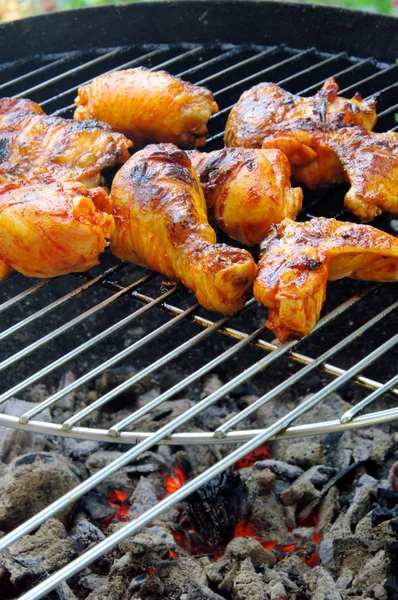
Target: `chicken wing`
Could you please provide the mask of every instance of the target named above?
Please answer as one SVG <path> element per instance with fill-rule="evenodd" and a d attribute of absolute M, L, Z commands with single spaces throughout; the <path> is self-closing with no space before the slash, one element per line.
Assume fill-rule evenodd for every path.
<path fill-rule="evenodd" d="M 264 253 L 260 261 L 258 275 L 254 284 L 254 295 L 257 301 L 268 307 L 268 320 L 266 324 L 277 336 L 282 343 L 292 337 L 301 337 L 311 332 L 319 318 L 326 294 L 327 280 L 331 281 L 346 277 L 364 280 L 379 281 L 398 281 L 398 239 L 371 226 L 340 222 L 334 219 L 317 218 L 304 223 L 298 223 L 287 219 L 275 226 L 265 241 L 263 247 Z"/>
<path fill-rule="evenodd" d="M 370 132 L 360 127 L 336 128 L 326 126 L 315 131 L 304 127 L 281 134 L 276 134 L 264 142 L 264 146 L 282 148 L 291 162 L 295 179 L 316 188 L 321 179 L 326 184 L 337 180 L 333 176 L 332 169 L 327 170 L 326 165 L 335 165 L 341 170 L 344 179 L 350 183 L 351 187 L 344 199 L 346 208 L 364 221 L 370 221 L 383 212 L 398 214 L 398 134 L 393 132 L 380 133 Z M 312 151 L 316 157 L 306 165 L 304 159 Z"/>
<path fill-rule="evenodd" d="M 346 99 L 337 95 L 339 88 L 334 79 L 330 78 L 315 96 L 307 97 L 296 96 L 284 90 L 274 83 L 262 83 L 244 92 L 229 114 L 225 132 L 225 142 L 226 146 L 257 148 L 261 148 L 265 138 L 277 132 L 292 127 L 292 122 L 311 124 L 313 128 L 325 123 L 339 125 L 359 125 L 370 130 L 374 127 L 376 120 L 376 100 L 365 101 L 357 93 L 352 99 Z"/>
<path fill-rule="evenodd" d="M 277 150 L 241 149 L 225 148 L 208 154 L 196 151 L 187 152 L 198 175 L 203 189 L 208 208 L 218 227 L 230 236 L 244 244 L 251 245 L 261 243 L 272 224 L 282 221 L 285 217 L 294 219 L 301 208 L 303 195 L 301 188 L 292 188 L 290 182 L 290 167 L 289 162 L 283 153 Z"/>
<path fill-rule="evenodd" d="M 128 149 L 133 144 L 123 135 L 112 131 L 108 125 L 94 121 L 79 123 L 71 119 L 47 116 L 38 104 L 29 100 L 22 100 L 3 98 L 0 102 L 0 184 L 4 184 L 27 179 L 50 176 L 58 180 L 78 181 L 89 187 L 94 187 L 102 183 L 101 170 L 120 162 L 125 162 L 130 156 Z"/>
<path fill-rule="evenodd" d="M 194 145 L 199 146 L 204 145 L 207 131 L 207 123 L 212 114 L 218 111 L 218 107 L 211 92 L 203 87 L 199 87 L 175 77 L 164 71 L 153 72 L 143 68 L 116 71 L 99 76 L 90 83 L 80 88 L 75 101 L 77 105 L 74 115 L 74 119 L 81 120 L 93 117 L 109 124 L 113 129 L 129 136 L 135 142 L 143 143 L 158 142 L 169 142 L 182 146 Z"/>
<path fill-rule="evenodd" d="M 111 239 L 111 250 L 119 258 L 149 267 L 171 278 L 180 280 L 196 293 L 198 300 L 205 308 L 228 314 L 235 312 L 243 306 L 248 291 L 251 287 L 257 271 L 253 258 L 247 251 L 216 243 L 216 234 L 208 223 L 205 199 L 196 174 L 187 155 L 172 144 L 150 145 L 133 156 L 116 175 L 112 186 L 111 199 L 114 206 L 115 232 Z"/>
<path fill-rule="evenodd" d="M 72 272 L 82 272 L 98 264 L 98 255 L 106 248 L 106 238 L 110 238 L 114 228 L 114 220 L 112 215 L 108 213 L 111 209 L 109 198 L 102 188 L 88 190 L 83 184 L 70 182 L 59 183 L 51 180 L 45 181 L 29 181 L 7 185 L 0 188 L 0 260 L 11 269 L 11 267 L 27 276 L 47 278 Z M 3 278 L 7 273 L 0 272 Z"/>

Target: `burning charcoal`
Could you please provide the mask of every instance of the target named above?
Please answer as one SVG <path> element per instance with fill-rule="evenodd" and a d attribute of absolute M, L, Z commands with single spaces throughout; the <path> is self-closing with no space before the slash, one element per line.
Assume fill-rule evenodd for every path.
<path fill-rule="evenodd" d="M 261 575 L 256 572 L 250 559 L 248 558 L 241 564 L 239 572 L 236 575 L 233 586 L 233 600 L 263 600 L 268 597 L 266 585 Z"/>
<path fill-rule="evenodd" d="M 66 582 L 63 582 L 58 586 L 47 596 L 47 600 L 78 600 L 74 594 Z"/>
<path fill-rule="evenodd" d="M 100 395 L 104 394 L 118 386 L 137 373 L 137 370 L 131 366 L 122 366 L 109 369 L 103 372 L 102 376 L 96 383 L 96 388 Z M 144 393 L 150 388 L 152 381 L 150 373 L 141 380 L 129 387 L 125 394 L 128 394 L 129 400 L 131 400 L 131 396 L 136 396 Z"/>
<path fill-rule="evenodd" d="M 75 523 L 71 531 L 71 538 L 73 542 L 76 553 L 79 554 L 83 553 L 91 544 L 101 542 L 105 537 L 101 530 L 87 520 L 81 519 Z"/>
<path fill-rule="evenodd" d="M 106 500 L 106 496 L 102 493 L 97 492 L 99 491 L 92 490 L 83 497 L 81 501 L 81 505 L 83 509 L 90 518 L 96 522 L 102 522 L 106 519 L 111 517 L 115 513 L 115 508 L 110 505 Z"/>
<path fill-rule="evenodd" d="M 190 583 L 190 585 L 187 593 L 180 596 L 180 600 L 224 600 L 224 598 L 218 594 L 214 592 L 209 588 L 196 582 Z"/>
<path fill-rule="evenodd" d="M 71 392 L 59 400 L 53 408 L 54 409 L 61 413 L 61 409 L 67 411 L 73 411 L 75 404 L 75 393 Z M 76 380 L 76 377 L 73 372 L 69 371 L 62 376 L 57 391 L 59 391 L 65 388 Z"/>
<path fill-rule="evenodd" d="M 267 590 L 270 600 L 280 600 L 287 597 L 287 593 L 286 590 L 281 582 L 273 582 L 268 585 Z"/>
<path fill-rule="evenodd" d="M 105 585 L 108 577 L 92 573 L 88 573 L 90 574 L 85 574 L 79 578 L 78 583 L 80 587 L 86 590 L 91 591 L 95 590 Z"/>
<path fill-rule="evenodd" d="M 376 590 L 378 591 L 378 596 L 380 596 L 380 589 L 387 576 L 387 569 L 388 563 L 385 551 L 381 549 L 376 555 L 369 559 L 366 563 L 362 565 L 359 571 L 352 582 L 353 589 L 357 590 L 359 595 L 363 594 L 372 598 L 375 594 Z"/>
<path fill-rule="evenodd" d="M 202 567 L 199 562 L 191 558 L 180 557 L 171 561 L 163 561 L 157 564 L 155 570 L 157 579 L 161 582 L 164 592 L 156 597 L 161 598 L 180 598 L 182 594 L 188 593 L 193 583 L 202 586 L 207 586 L 207 577 Z M 149 597 L 147 591 L 150 584 L 150 577 L 141 589 L 141 598 Z"/>
<path fill-rule="evenodd" d="M 190 495 L 186 502 L 186 512 L 195 529 L 209 545 L 213 550 L 223 549 L 228 541 L 233 537 L 235 528 L 239 520 L 245 516 L 245 509 L 247 498 L 247 488 L 238 473 L 229 470 L 216 477 L 202 488 Z"/>
<path fill-rule="evenodd" d="M 305 472 L 297 479 L 296 484 L 303 481 L 310 481 L 315 487 L 319 489 L 329 482 L 329 481 L 336 473 L 336 469 L 327 466 L 321 465 L 317 465 L 310 468 Z"/>
<path fill-rule="evenodd" d="M 219 376 L 216 374 L 212 374 L 204 379 L 202 387 L 200 394 L 200 400 L 211 394 L 215 392 L 222 387 L 223 383 Z"/>
<path fill-rule="evenodd" d="M 311 595 L 311 600 L 342 600 L 342 597 L 340 593 L 336 588 L 335 582 L 329 573 L 322 566 L 318 566 L 309 570 L 304 577 L 305 578 L 305 582 Z"/>
<path fill-rule="evenodd" d="M 25 395 L 25 399 L 27 402 L 37 404 L 42 402 L 48 398 L 50 394 L 47 388 L 44 384 L 37 384 L 32 387 Z"/>
<path fill-rule="evenodd" d="M 1 427 L 0 430 L 0 460 L 4 462 L 8 463 L 17 456 L 28 451 L 42 451 L 45 447 L 47 443 L 45 435 L 36 434 L 23 430 Z M 13 398 L 3 403 L 1 409 L 1 413 L 11 416 L 20 416 L 29 410 L 35 408 L 38 404 Z M 47 409 L 40 414 L 40 420 L 47 422 L 51 422 L 51 416 L 49 410 Z"/>
<path fill-rule="evenodd" d="M 336 487 L 332 487 L 320 502 L 317 527 L 320 532 L 327 531 L 331 526 L 339 511 L 340 507 L 339 496 L 339 492 Z"/>
<path fill-rule="evenodd" d="M 253 471 L 252 475 L 254 480 L 256 484 L 257 490 L 260 495 L 264 495 L 270 492 L 273 488 L 276 480 L 276 476 L 271 470 L 267 469 Z"/>
<path fill-rule="evenodd" d="M 40 527 L 35 534 L 25 536 L 1 554 L 2 573 L 0 570 L 0 587 L 5 573 L 9 576 L 12 583 L 16 586 L 30 585 L 34 581 L 61 568 L 75 557 L 75 553 L 72 540 L 67 536 L 65 528 L 59 520 L 50 519 Z"/>
<path fill-rule="evenodd" d="M 325 458 L 322 447 L 319 443 L 306 441 L 302 442 L 290 443 L 286 449 L 284 459 L 286 462 L 291 463 L 300 467 L 303 469 L 308 469 L 313 466 L 323 464 L 325 463 Z"/>
<path fill-rule="evenodd" d="M 121 543 L 120 547 L 121 551 L 129 553 L 130 562 L 135 566 L 140 566 L 157 563 L 169 555 L 169 551 L 175 551 L 176 544 L 173 537 L 170 532 L 160 527 L 151 527 L 145 529 L 139 533 Z"/>
<path fill-rule="evenodd" d="M 276 559 L 272 553 L 264 549 L 262 545 L 255 539 L 248 537 L 237 537 L 230 541 L 226 548 L 225 555 L 233 561 L 241 561 L 249 557 L 255 567 L 265 565 L 269 567 L 275 565 Z"/>
<path fill-rule="evenodd" d="M 293 505 L 300 504 L 301 508 L 305 506 L 314 500 L 318 500 L 320 497 L 320 493 L 315 487 L 309 480 L 298 480 L 290 486 L 286 491 L 281 494 L 281 499 L 285 505 Z"/>
<path fill-rule="evenodd" d="M 105 579 L 104 583 L 95 589 L 87 596 L 86 600 L 120 600 L 126 598 L 126 590 L 128 586 L 128 582 L 126 578 L 121 574 L 117 574 L 110 579 Z"/>
<path fill-rule="evenodd" d="M 377 480 L 366 474 L 361 476 L 357 483 L 356 490 L 349 507 L 347 514 L 351 528 L 358 523 L 358 522 L 370 509 L 372 503 L 376 497 L 377 493 Z"/>
<path fill-rule="evenodd" d="M 133 519 L 138 517 L 138 516 L 151 508 L 159 501 L 154 488 L 150 481 L 146 477 L 141 477 L 130 499 L 131 506 L 130 507 L 130 513 Z"/>
<path fill-rule="evenodd" d="M 286 462 L 272 459 L 264 460 L 255 463 L 253 469 L 256 470 L 268 469 L 277 475 L 289 481 L 293 481 L 303 474 L 304 470 L 295 465 L 290 464 Z"/>
<path fill-rule="evenodd" d="M 342 572 L 348 570 L 355 573 L 361 565 L 362 565 L 370 558 L 368 545 L 363 541 L 355 537 L 346 536 L 343 538 L 333 539 L 334 561 L 337 572 Z"/>
<path fill-rule="evenodd" d="M 375 553 L 384 548 L 395 541 L 396 535 L 393 528 L 394 526 L 394 520 L 392 519 L 388 521 L 383 521 L 375 525 L 372 520 L 372 511 L 360 520 L 355 529 L 355 536 L 367 543 L 370 552 Z"/>
<path fill-rule="evenodd" d="M 23 522 L 75 487 L 79 480 L 76 470 L 72 470 L 67 460 L 61 456 L 51 453 L 33 453 L 23 455 L 12 461 L 0 481 L 0 528 L 7 531 Z M 63 511 L 59 518 L 63 521 L 74 507 L 72 506 Z"/>
<path fill-rule="evenodd" d="M 256 495 L 252 500 L 252 507 L 251 522 L 257 534 L 264 540 L 270 540 L 282 545 L 288 543 L 289 537 L 284 511 L 284 507 L 279 503 L 274 493 L 270 492 L 267 496 L 262 496 Z"/>
<path fill-rule="evenodd" d="M 59 438 L 55 441 L 61 441 L 60 449 L 62 449 L 62 454 L 75 458 L 79 460 L 83 461 L 92 453 L 97 451 L 101 447 L 101 443 L 96 441 L 90 440 L 85 440 L 83 441 L 69 437 L 65 438 Z"/>

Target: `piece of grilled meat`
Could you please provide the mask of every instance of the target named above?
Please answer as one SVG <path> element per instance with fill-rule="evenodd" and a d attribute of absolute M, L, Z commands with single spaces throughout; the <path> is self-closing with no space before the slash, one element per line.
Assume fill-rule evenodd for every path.
<path fill-rule="evenodd" d="M 29 100 L 4 98 L 0 102 L 0 184 L 4 184 L 36 178 L 49 176 L 59 180 L 79 181 L 89 187 L 95 187 L 102 182 L 101 170 L 126 161 L 130 155 L 127 149 L 133 145 L 124 135 L 112 131 L 108 125 L 91 120 L 84 123 L 79 123 L 71 119 L 66 119 L 46 115 L 39 105 Z"/>
<path fill-rule="evenodd" d="M 227 314 L 233 313 L 242 307 L 256 275 L 257 268 L 251 255 L 247 251 L 216 243 L 216 234 L 208 222 L 205 198 L 196 174 L 186 153 L 171 144 L 149 145 L 134 155 L 121 169 L 114 179 L 111 192 L 116 228 L 111 240 L 111 251 L 123 260 L 143 265 L 160 272 L 172 279 L 176 279 L 195 292 L 199 301 L 205 308 Z"/>
<path fill-rule="evenodd" d="M 290 167 L 289 162 L 283 153 L 277 150 L 245 149 L 225 148 L 208 154 L 196 151 L 187 152 L 198 175 L 202 186 L 209 211 L 218 227 L 231 237 L 247 245 L 253 245 L 261 242 L 272 225 L 288 218 L 294 219 L 301 208 L 303 195 L 301 188 L 292 188 L 290 182 Z"/>
<path fill-rule="evenodd" d="M 267 140 L 264 145 L 282 148 L 291 162 L 297 165 L 292 167 L 296 179 L 302 181 L 311 187 L 318 187 L 313 183 L 318 183 L 321 178 L 330 183 L 336 180 L 332 173 L 333 169 L 326 166 L 337 165 L 337 169 L 343 173 L 343 178 L 350 183 L 351 187 L 345 197 L 344 203 L 347 209 L 364 221 L 370 221 L 383 212 L 398 214 L 398 134 L 393 132 L 377 133 L 367 131 L 361 127 L 338 128 L 326 126 L 315 131 L 304 127 L 281 134 L 276 134 Z M 311 151 L 316 156 L 305 165 L 305 161 Z"/>
<path fill-rule="evenodd" d="M 346 277 L 364 280 L 379 281 L 398 281 L 398 239 L 371 226 L 341 222 L 334 219 L 316 218 L 308 222 L 298 223 L 287 219 L 274 227 L 262 245 L 264 253 L 260 261 L 258 275 L 254 284 L 254 295 L 257 301 L 268 307 L 268 320 L 266 324 L 282 343 L 293 337 L 301 337 L 311 332 L 318 320 L 325 299 L 327 282 Z"/>
<path fill-rule="evenodd" d="M 82 183 L 66 182 L 62 183 L 48 180 L 45 181 L 27 181 L 0 186 L 0 258 L 3 263 L 27 276 L 48 278 L 68 273 L 85 271 L 99 263 L 98 256 L 105 249 L 107 242 L 113 232 L 114 224 L 109 197 L 102 188 L 88 189 Z M 3 277 L 7 275 L 1 267 L 0 272 Z"/>
<path fill-rule="evenodd" d="M 204 145 L 208 120 L 218 109 L 212 93 L 208 90 L 177 78 L 164 71 L 152 71 L 142 68 L 138 68 L 107 73 L 96 78 L 90 83 L 79 88 L 75 101 L 77 105 L 74 115 L 74 119 L 81 120 L 93 117 L 109 124 L 113 129 L 129 136 L 135 143 L 170 142 L 180 146 Z"/>
<path fill-rule="evenodd" d="M 355 124 L 371 130 L 376 122 L 376 100 L 364 101 L 358 93 L 352 99 L 346 99 L 338 96 L 339 85 L 331 77 L 313 97 L 302 97 L 294 95 L 284 90 L 274 83 L 261 83 L 244 92 L 229 114 L 225 132 L 225 142 L 226 146 L 257 148 L 261 148 L 265 138 L 279 131 L 290 128 L 293 120 L 303 123 L 311 124 L 314 128 L 325 123 L 343 126 Z"/>

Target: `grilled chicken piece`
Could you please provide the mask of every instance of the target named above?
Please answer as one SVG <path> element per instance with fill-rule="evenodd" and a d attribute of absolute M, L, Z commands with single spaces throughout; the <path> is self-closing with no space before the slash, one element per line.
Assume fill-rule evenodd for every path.
<path fill-rule="evenodd" d="M 102 183 L 101 170 L 120 162 L 125 162 L 130 155 L 127 149 L 133 145 L 124 135 L 114 132 L 105 124 L 93 121 L 78 123 L 71 119 L 66 119 L 46 115 L 39 105 L 29 100 L 4 98 L 0 102 L 0 185 L 17 181 L 50 176 L 58 180 L 78 181 L 89 187 L 94 187 Z"/>
<path fill-rule="evenodd" d="M 109 124 L 114 130 L 122 132 L 132 138 L 134 142 L 142 143 L 159 142 L 170 142 L 180 146 L 204 145 L 207 132 L 207 123 L 212 114 L 219 110 L 212 93 L 208 90 L 177 78 L 164 71 L 155 72 L 142 68 L 110 72 L 100 76 L 78 90 L 78 95 L 75 101 L 77 105 L 74 115 L 74 119 L 81 120 L 93 117 Z"/>
<path fill-rule="evenodd" d="M 364 221 L 370 221 L 383 212 L 398 214 L 398 134 L 393 132 L 379 133 L 370 132 L 360 127 L 335 128 L 326 126 L 316 131 L 303 128 L 273 136 L 273 140 L 266 140 L 265 146 L 276 146 L 284 151 L 292 163 L 305 162 L 304 157 L 313 151 L 316 157 L 306 165 L 292 167 L 295 178 L 309 185 L 323 178 L 325 183 L 335 181 L 332 164 L 342 171 L 344 177 L 351 185 L 344 202 L 347 209 Z"/>
<path fill-rule="evenodd" d="M 149 145 L 133 156 L 117 174 L 112 185 L 111 198 L 113 204 L 116 229 L 111 241 L 112 252 L 121 259 L 150 267 L 172 279 L 177 279 L 196 293 L 199 302 L 207 309 L 229 314 L 241 308 L 256 276 L 257 268 L 251 255 L 247 251 L 216 243 L 216 234 L 208 223 L 205 199 L 196 174 L 186 154 L 171 144 Z"/>
<path fill-rule="evenodd" d="M 293 120 L 297 123 L 305 123 L 315 128 L 325 123 L 343 126 L 355 124 L 371 130 L 376 122 L 376 100 L 364 101 L 358 93 L 352 99 L 346 99 L 337 95 L 339 87 L 333 78 L 329 78 L 316 96 L 306 97 L 296 96 L 284 90 L 274 83 L 262 83 L 244 92 L 229 114 L 225 132 L 225 142 L 226 146 L 257 148 L 261 148 L 265 138 L 272 135 L 277 131 L 283 131 L 291 128 Z"/>
<path fill-rule="evenodd" d="M 107 213 L 111 210 L 110 199 L 102 188 L 88 190 L 83 184 L 71 182 L 58 183 L 51 180 L 45 181 L 28 181 L 2 186 L 0 190 L 0 258 L 2 262 L 27 276 L 47 278 L 72 272 L 82 272 L 99 263 L 98 256 L 106 247 L 106 238 L 110 238 L 114 228 L 114 220 L 112 215 Z M 4 277 L 8 274 L 0 269 L 0 275 Z"/>
<path fill-rule="evenodd" d="M 303 195 L 301 188 L 292 188 L 290 182 L 290 165 L 284 154 L 277 150 L 241 149 L 225 148 L 208 154 L 196 151 L 189 151 L 188 154 L 199 177 L 204 193 L 208 208 L 218 227 L 230 236 L 244 244 L 251 245 L 261 243 L 273 223 L 278 223 L 285 218 L 294 218 L 301 208 Z"/>
<path fill-rule="evenodd" d="M 346 277 L 364 280 L 379 281 L 398 281 L 398 239 L 371 226 L 341 222 L 334 219 L 317 218 L 304 223 L 298 223 L 287 219 L 275 226 L 263 244 L 264 253 L 260 261 L 258 275 L 254 285 L 254 295 L 257 301 L 268 307 L 268 320 L 266 324 L 277 336 L 283 343 L 292 337 L 301 337 L 311 332 L 319 318 L 326 293 L 327 282 Z"/>

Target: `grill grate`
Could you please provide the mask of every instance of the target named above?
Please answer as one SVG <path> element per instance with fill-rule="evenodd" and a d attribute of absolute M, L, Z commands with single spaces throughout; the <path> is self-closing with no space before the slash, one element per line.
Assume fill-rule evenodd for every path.
<path fill-rule="evenodd" d="M 397 417 L 398 376 L 391 377 L 391 365 L 396 364 L 397 335 L 392 335 L 397 306 L 394 285 L 372 285 L 344 280 L 330 286 L 324 315 L 310 338 L 278 346 L 262 324 L 266 311 L 251 299 L 241 313 L 232 318 L 216 318 L 199 307 L 192 295 L 176 286 L 163 285 L 162 277 L 134 266 L 117 263 L 111 256 L 106 256 L 100 269 L 80 277 L 70 276 L 35 283 L 16 274 L 0 286 L 0 312 L 6 312 L 5 327 L 0 333 L 2 386 L 0 393 L 0 404 L 42 382 L 52 385 L 71 365 L 78 378 L 52 394 L 19 418 L 0 413 L 0 425 L 55 435 L 137 445 L 63 497 L 0 540 L 1 551 L 84 494 L 110 475 L 156 444 L 212 444 L 241 443 L 228 456 L 132 522 L 23 595 L 22 600 L 40 599 L 48 592 L 198 488 L 260 444 L 277 435 L 287 437 L 326 433 L 391 421 Z M 230 109 L 244 90 L 265 79 L 277 82 L 293 93 L 313 94 L 328 76 L 336 76 L 344 94 L 358 90 L 367 98 L 381 91 L 377 130 L 394 129 L 397 65 L 381 63 L 371 58 L 354 58 L 344 54 L 323 54 L 314 49 L 299 50 L 285 46 L 236 46 L 229 44 L 179 45 L 121 47 L 34 57 L 0 66 L 0 89 L 3 95 L 32 98 L 54 114 L 71 117 L 76 88 L 103 72 L 142 65 L 154 69 L 163 69 L 212 88 L 221 110 L 210 120 L 208 151 L 221 147 L 226 118 Z M 132 356 L 142 368 L 122 383 L 62 422 L 46 423 L 41 413 L 51 406 L 55 415 L 58 403 L 116 365 Z M 157 377 L 164 367 L 178 370 L 177 380 L 136 411 L 104 428 L 96 426 L 96 416 L 115 398 L 149 375 Z M 194 392 L 200 378 L 221 368 L 228 372 L 228 382 L 155 432 L 140 431 L 140 420 L 182 391 Z M 229 418 L 215 431 L 179 431 L 230 393 L 253 381 L 261 391 L 258 401 Z M 249 429 L 250 415 L 273 399 L 292 392 L 297 398 L 312 377 L 318 389 L 285 417 L 260 429 Z M 295 422 L 332 393 L 349 386 L 355 402 L 352 409 L 334 421 L 299 424 Z M 353 219 L 342 207 L 342 190 L 325 190 L 307 194 L 299 220 L 321 215 Z M 381 397 L 384 410 L 360 415 L 364 408 Z M 374 225 L 393 233 L 394 222 L 379 217 Z M 201 365 L 192 371 L 192 360 Z"/>

